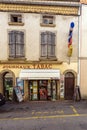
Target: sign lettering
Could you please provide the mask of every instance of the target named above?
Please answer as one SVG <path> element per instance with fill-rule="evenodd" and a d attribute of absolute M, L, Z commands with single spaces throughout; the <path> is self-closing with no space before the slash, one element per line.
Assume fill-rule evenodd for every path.
<path fill-rule="evenodd" d="M 11 70 L 11 68 L 18 69 L 52 69 L 52 64 L 32 64 L 28 65 L 3 65 L 3 68 L 5 69 L 9 68 L 8 69 L 10 68 Z"/>

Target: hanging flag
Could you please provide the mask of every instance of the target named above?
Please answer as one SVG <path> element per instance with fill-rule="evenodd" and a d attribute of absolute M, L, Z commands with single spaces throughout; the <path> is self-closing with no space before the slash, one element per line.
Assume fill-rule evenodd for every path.
<path fill-rule="evenodd" d="M 68 40 L 68 56 L 71 57 L 72 55 L 73 50 L 72 41 L 72 37 L 74 25 L 74 22 L 71 22 L 70 25 L 69 35 Z"/>

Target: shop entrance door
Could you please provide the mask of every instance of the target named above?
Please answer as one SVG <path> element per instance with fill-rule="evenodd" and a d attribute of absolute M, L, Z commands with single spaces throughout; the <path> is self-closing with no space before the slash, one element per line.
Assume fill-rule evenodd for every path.
<path fill-rule="evenodd" d="M 4 89 L 4 93 L 6 100 L 12 100 L 13 98 L 13 78 L 11 73 L 6 73 L 3 78 L 4 80 L 3 79 Z"/>
<path fill-rule="evenodd" d="M 74 90 L 74 86 L 75 78 L 73 74 L 74 73 L 68 72 L 65 76 L 65 99 L 68 100 L 72 100 L 73 98 Z"/>
<path fill-rule="evenodd" d="M 39 100 L 47 100 L 47 96 L 48 96 L 47 92 L 47 88 L 48 82 L 47 80 L 40 80 L 39 83 Z"/>

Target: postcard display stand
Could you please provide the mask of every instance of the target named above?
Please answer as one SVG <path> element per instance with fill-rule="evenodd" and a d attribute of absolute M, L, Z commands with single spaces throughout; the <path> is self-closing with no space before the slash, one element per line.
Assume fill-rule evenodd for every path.
<path fill-rule="evenodd" d="M 60 84 L 60 99 L 64 99 L 64 75 L 61 75 Z"/>

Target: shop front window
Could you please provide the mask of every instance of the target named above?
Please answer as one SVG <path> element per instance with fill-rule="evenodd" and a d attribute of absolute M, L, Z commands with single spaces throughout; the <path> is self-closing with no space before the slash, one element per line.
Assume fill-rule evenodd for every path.
<path fill-rule="evenodd" d="M 48 93 L 48 100 L 51 100 L 51 96 L 52 98 L 51 93 L 52 93 L 51 90 L 51 80 L 48 80 L 48 85 L 47 89 Z"/>
<path fill-rule="evenodd" d="M 29 81 L 29 99 L 32 100 L 38 100 L 38 82 L 36 81 Z"/>
<path fill-rule="evenodd" d="M 57 81 L 53 80 L 39 80 L 35 81 L 29 81 L 29 99 L 32 100 L 56 100 L 57 98 Z"/>
<path fill-rule="evenodd" d="M 55 80 L 53 80 L 52 83 L 52 100 L 58 99 L 57 98 L 57 84 Z"/>

